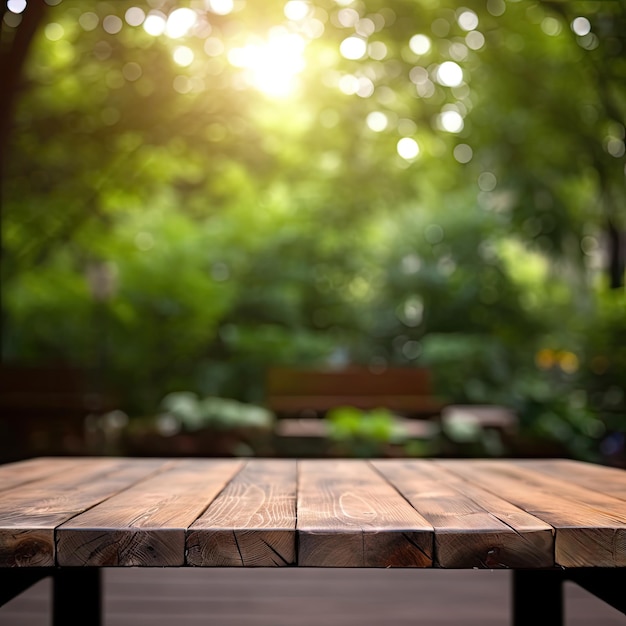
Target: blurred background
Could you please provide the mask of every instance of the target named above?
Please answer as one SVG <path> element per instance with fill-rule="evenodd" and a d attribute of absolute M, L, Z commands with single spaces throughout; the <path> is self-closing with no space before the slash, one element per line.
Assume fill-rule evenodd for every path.
<path fill-rule="evenodd" d="M 10 0 L 2 3 L 0 51 L 1 232 L 2 246 L 0 461 L 45 454 L 105 454 L 239 456 L 564 456 L 626 467 L 625 125 L 626 113 L 626 8 L 620 1 L 536 0 L 115 0 Z M 400 380 L 408 370 L 427 382 L 392 389 L 371 381 Z M 359 373 L 349 390 L 340 373 Z M 296 389 L 297 372 L 309 383 Z"/>

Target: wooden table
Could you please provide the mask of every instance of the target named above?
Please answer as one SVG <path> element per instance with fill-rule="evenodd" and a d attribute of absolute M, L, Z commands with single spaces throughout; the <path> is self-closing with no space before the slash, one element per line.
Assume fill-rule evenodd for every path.
<path fill-rule="evenodd" d="M 53 576 L 53 624 L 72 623 L 78 615 L 82 624 L 101 623 L 100 574 L 104 567 L 290 567 L 513 569 L 512 623 L 517 626 L 536 623 L 562 624 L 562 581 L 573 580 L 624 613 L 626 607 L 626 470 L 567 460 L 421 459 L 324 460 L 266 459 L 148 459 L 102 458 L 37 458 L 0 466 L 0 605 L 44 576 Z"/>

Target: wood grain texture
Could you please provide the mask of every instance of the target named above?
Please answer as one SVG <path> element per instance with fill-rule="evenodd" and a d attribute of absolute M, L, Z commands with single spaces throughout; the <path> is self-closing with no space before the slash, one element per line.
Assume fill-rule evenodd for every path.
<path fill-rule="evenodd" d="M 268 567 L 294 565 L 296 556 L 296 462 L 292 460 L 251 460 L 211 504 L 204 514 L 193 523 L 187 533 L 187 564 L 197 566 L 261 566 Z"/>
<path fill-rule="evenodd" d="M 555 564 L 565 567 L 581 567 L 586 566 L 619 567 L 626 566 L 626 507 L 623 501 L 604 493 L 588 489 L 568 480 L 556 478 L 545 473 L 533 470 L 514 460 L 474 460 L 470 462 L 462 460 L 441 460 L 435 461 L 468 481 L 481 486 L 549 524 L 555 529 Z"/>
<path fill-rule="evenodd" d="M 553 529 L 547 524 L 506 501 L 476 486 L 472 485 L 429 460 L 376 460 L 371 463 L 413 506 L 433 526 L 435 535 L 434 566 L 448 568 L 533 568 L 550 567 L 554 565 L 553 551 L 554 543 Z"/>
<path fill-rule="evenodd" d="M 0 499 L 0 566 L 46 566 L 55 564 L 55 543 L 54 530 L 57 526 L 157 469 L 164 462 L 156 460 L 121 460 L 104 459 L 83 459 L 78 469 L 72 469 L 2 492 Z"/>
<path fill-rule="evenodd" d="M 56 473 L 69 470 L 81 462 L 80 459 L 63 457 L 42 457 L 13 462 L 0 466 L 0 492 L 21 485 L 43 478 L 48 477 Z"/>
<path fill-rule="evenodd" d="M 297 565 L 318 567 L 432 567 L 433 541 L 433 527 L 364 460 L 303 460 L 298 462 L 297 526 L 299 543 Z"/>
<path fill-rule="evenodd" d="M 192 459 L 172 461 L 162 472 L 135 484 L 59 527 L 57 531 L 57 561 L 59 565 L 74 566 L 80 565 L 99 566 L 183 566 L 185 561 L 185 531 L 205 509 L 226 484 L 242 467 L 241 461 L 231 459 L 219 460 Z"/>
<path fill-rule="evenodd" d="M 359 460 L 323 459 L 141 459 L 137 458 L 39 458 L 0 467 L 0 561 L 0 567 L 47 566 L 219 566 L 256 567 L 296 565 L 307 567 L 407 567 L 543 569 L 553 567 L 626 567 L 626 474 L 624 470 L 568 460 L 534 459 L 385 459 Z"/>
<path fill-rule="evenodd" d="M 626 500 L 626 470 L 619 468 L 602 466 L 587 462 L 582 462 L 566 459 L 521 459 L 514 461 L 520 466 L 553 476 L 592 490 L 616 497 L 622 500 Z"/>

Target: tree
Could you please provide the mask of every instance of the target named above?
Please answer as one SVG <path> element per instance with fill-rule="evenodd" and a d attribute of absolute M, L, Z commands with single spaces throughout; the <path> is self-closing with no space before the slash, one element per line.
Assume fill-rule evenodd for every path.
<path fill-rule="evenodd" d="M 591 320 L 597 292 L 623 280 L 618 244 L 613 247 L 610 280 L 599 281 L 595 263 L 607 232 L 615 241 L 623 231 L 624 101 L 623 9 L 619 3 L 469 1 L 463 7 L 450 0 L 341 2 L 191 3 L 80 2 L 65 0 L 51 7 L 30 1 L 21 15 L 3 13 L 2 75 L 22 76 L 19 93 L 9 84 L 14 113 L 1 118 L 12 123 L 3 190 L 3 287 L 7 311 L 2 358 L 34 359 L 57 355 L 87 363 L 94 360 L 94 319 L 105 320 L 110 372 L 122 386 L 133 380 L 134 406 L 148 411 L 160 393 L 186 386 L 259 398 L 260 372 L 268 362 L 326 361 L 339 346 L 354 359 L 415 363 L 443 350 L 451 336 L 467 357 L 480 342 L 479 384 L 458 393 L 473 399 L 499 394 L 521 370 L 532 370 L 535 353 L 547 341 L 579 348 L 578 333 L 559 323 L 564 311 Z M 117 288 L 99 300 L 90 292 L 87 278 L 116 279 Z M 467 378 L 461 366 L 450 375 L 449 388 Z M 24 63 L 10 60 L 21 49 Z"/>

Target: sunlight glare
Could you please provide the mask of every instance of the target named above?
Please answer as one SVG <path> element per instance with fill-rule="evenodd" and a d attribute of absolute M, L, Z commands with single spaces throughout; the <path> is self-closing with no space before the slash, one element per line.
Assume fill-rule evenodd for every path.
<path fill-rule="evenodd" d="M 303 54 L 306 43 L 300 35 L 280 30 L 271 34 L 267 42 L 251 43 L 242 48 L 233 48 L 227 57 L 232 65 L 246 69 L 248 73 L 247 79 L 250 84 L 269 96 L 285 97 L 291 94 L 296 86 L 296 77 L 304 69 L 305 65 Z"/>

